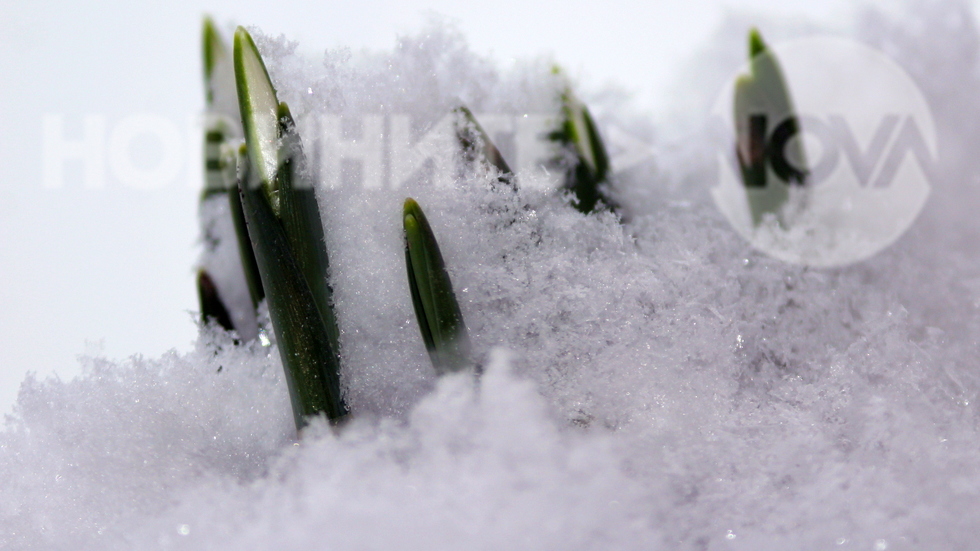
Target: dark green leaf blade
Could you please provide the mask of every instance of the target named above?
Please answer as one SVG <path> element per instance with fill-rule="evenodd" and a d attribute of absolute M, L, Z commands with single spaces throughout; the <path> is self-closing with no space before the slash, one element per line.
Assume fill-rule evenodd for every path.
<path fill-rule="evenodd" d="M 243 145 L 238 164 L 241 168 L 240 173 L 236 179 L 236 184 L 233 189 L 228 195 L 232 220 L 235 229 L 240 258 L 253 307 L 258 308 L 259 304 L 266 297 L 255 255 L 248 233 L 247 225 L 241 199 L 241 195 L 238 191 L 241 182 L 248 182 L 250 173 L 248 160 Z"/>
<path fill-rule="evenodd" d="M 408 279 L 414 306 L 421 332 L 434 367 L 438 375 L 462 370 L 473 366 L 470 341 L 450 278 L 434 235 L 424 214 L 417 202 L 410 198 L 404 204 L 403 217 Z"/>
<path fill-rule="evenodd" d="M 436 345 L 426 313 L 426 307 L 422 300 L 428 300 L 431 294 L 426 291 L 424 295 L 419 285 L 429 283 L 425 279 L 421 284 L 416 277 L 416 268 L 413 262 L 412 250 L 416 250 L 422 247 L 417 221 L 413 215 L 407 215 L 404 220 L 405 232 L 405 252 L 408 281 L 414 309 L 422 337 L 427 350 L 431 354 Z M 422 259 L 419 259 L 419 267 L 423 266 Z M 410 238 L 414 243 L 409 243 Z"/>
<path fill-rule="evenodd" d="M 279 217 L 293 253 L 312 292 L 328 332 L 334 351 L 339 353 L 339 329 L 332 302 L 333 292 L 329 282 L 329 262 L 320 210 L 314 185 L 303 149 L 301 140 L 288 107 L 285 103 L 281 103 L 278 112 L 281 136 L 279 171 L 277 175 L 280 203 Z"/>
<path fill-rule="evenodd" d="M 349 413 L 341 394 L 338 356 L 332 348 L 312 293 L 290 249 L 288 240 L 279 222 L 258 186 L 242 184 L 240 188 L 243 210 L 258 267 L 263 275 L 262 279 L 282 361 L 284 366 L 297 428 L 305 426 L 307 417 L 323 413 L 332 421 L 337 421 Z"/>
<path fill-rule="evenodd" d="M 340 361 L 337 329 L 329 308 L 330 295 L 325 293 L 327 261 L 322 226 L 312 184 L 307 178 L 305 160 L 287 108 L 280 105 L 263 60 L 249 34 L 239 26 L 235 36 L 234 53 L 235 77 L 248 157 L 248 178 L 240 181 L 242 207 L 289 385 L 297 427 L 302 428 L 307 416 L 324 412 L 334 422 L 348 413 L 340 391 Z M 280 115 L 285 115 L 286 121 L 280 123 Z"/>

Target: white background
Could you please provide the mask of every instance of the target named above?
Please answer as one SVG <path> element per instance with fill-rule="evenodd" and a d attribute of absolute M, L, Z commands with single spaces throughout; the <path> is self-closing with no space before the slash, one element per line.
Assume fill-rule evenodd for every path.
<path fill-rule="evenodd" d="M 844 1 L 682 0 L 617 2 L 601 7 L 594 1 L 541 2 L 528 0 L 466 3 L 437 0 L 335 2 L 263 1 L 87 1 L 74 4 L 44 0 L 23 2 L 0 2 L 0 70 L 0 315 L 0 413 L 9 412 L 26 372 L 69 378 L 79 372 L 76 355 L 90 352 L 118 359 L 139 353 L 149 357 L 190 347 L 196 332 L 193 312 L 197 307 L 193 271 L 197 250 L 196 198 L 200 184 L 199 138 L 192 124 L 203 108 L 199 39 L 201 15 L 211 13 L 219 23 L 256 24 L 268 33 L 283 33 L 313 56 L 330 47 L 391 49 L 398 35 L 417 32 L 430 12 L 440 13 L 456 23 L 475 51 L 505 66 L 514 59 L 550 55 L 584 85 L 596 88 L 610 81 L 631 92 L 654 120 L 663 115 L 673 77 L 719 25 L 728 9 L 757 10 L 819 21 L 849 18 L 852 7 Z M 85 189 L 79 161 L 65 163 L 66 178 L 57 190 L 42 186 L 42 118 L 47 114 L 64 116 L 66 139 L 79 139 L 84 115 L 103 116 L 110 133 L 116 123 L 136 113 L 160 116 L 181 128 L 182 168 L 173 180 L 151 191 L 121 184 L 109 171 L 103 189 Z M 155 159 L 137 144 L 132 160 L 152 165 Z"/>

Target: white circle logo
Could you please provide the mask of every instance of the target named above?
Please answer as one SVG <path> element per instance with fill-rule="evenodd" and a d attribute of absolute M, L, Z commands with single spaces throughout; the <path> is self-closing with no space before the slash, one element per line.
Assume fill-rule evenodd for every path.
<path fill-rule="evenodd" d="M 823 267 L 839 266 L 866 259 L 893 243 L 911 226 L 929 196 L 929 180 L 938 154 L 936 130 L 927 102 L 910 77 L 892 59 L 863 44 L 842 38 L 822 36 L 787 41 L 769 48 L 754 31 L 750 36 L 751 59 L 729 83 L 714 104 L 713 113 L 729 137 L 722 147 L 718 185 L 711 190 L 715 203 L 740 235 L 761 251 L 786 262 Z"/>

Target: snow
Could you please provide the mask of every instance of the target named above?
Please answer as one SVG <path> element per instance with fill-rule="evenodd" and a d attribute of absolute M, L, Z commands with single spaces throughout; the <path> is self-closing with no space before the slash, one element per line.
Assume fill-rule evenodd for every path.
<path fill-rule="evenodd" d="M 317 421 L 296 441 L 277 350 L 256 342 L 241 347 L 215 328 L 203 328 L 195 351 L 116 363 L 95 357 L 84 360 L 82 376 L 69 381 L 28 377 L 0 436 L 0 549 L 746 549 L 967 549 L 980 537 L 980 435 L 978 349 L 980 294 L 977 205 L 978 40 L 976 19 L 962 2 L 915 3 L 899 14 L 864 10 L 848 32 L 896 59 L 918 83 L 932 106 L 940 139 L 940 162 L 930 201 L 904 238 L 868 261 L 833 270 L 792 266 L 759 254 L 738 237 L 708 197 L 715 161 L 696 117 L 673 120 L 654 143 L 657 160 L 617 173 L 616 189 L 627 208 L 625 222 L 607 211 L 585 217 L 526 172 L 519 194 L 490 186 L 496 174 L 470 170 L 447 188 L 412 180 L 396 190 L 341 185 L 320 190 L 345 360 L 343 379 L 353 420 L 337 430 Z M 327 52 L 322 62 L 294 55 L 290 42 L 254 33 L 281 99 L 289 103 L 305 137 L 315 133 L 315 115 L 411 114 L 431 125 L 461 98 L 476 113 L 544 112 L 555 107 L 549 60 L 532 60 L 506 73 L 472 54 L 452 27 L 434 23 L 387 53 Z M 483 353 L 484 375 L 477 385 L 464 376 L 435 377 L 414 320 L 401 247 L 400 205 L 407 195 L 419 200 L 441 245 L 475 349 Z M 733 16 L 694 63 L 682 104 L 708 106 L 726 73 L 742 64 L 744 21 Z M 584 86 L 580 92 L 604 127 L 646 128 L 628 104 Z M 755 20 L 770 41 L 779 40 L 776 23 Z"/>

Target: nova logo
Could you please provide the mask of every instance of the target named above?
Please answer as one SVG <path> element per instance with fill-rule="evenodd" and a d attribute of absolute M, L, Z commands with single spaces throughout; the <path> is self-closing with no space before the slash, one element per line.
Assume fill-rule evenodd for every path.
<path fill-rule="evenodd" d="M 817 186 L 835 176 L 841 162 L 846 163 L 844 169 L 852 171 L 860 186 L 887 187 L 891 185 L 906 158 L 910 156 L 930 181 L 937 172 L 937 159 L 913 115 L 883 114 L 879 123 L 865 143 L 860 140 L 844 115 L 832 114 L 824 118 L 808 116 L 786 118 L 773 127 L 766 114 L 754 114 L 749 117 L 749 129 L 754 143 L 760 143 L 767 154 L 761 155 L 779 182 Z M 809 140 L 819 153 L 817 159 L 812 159 L 808 167 L 803 166 L 802 159 L 794 159 L 789 144 L 800 139 Z M 740 170 L 735 148 L 731 148 L 727 159 L 733 170 Z"/>
<path fill-rule="evenodd" d="M 735 121 L 733 105 L 736 75 L 719 96 L 714 108 L 715 134 L 719 139 L 720 178 L 711 192 L 717 206 L 741 235 L 761 251 L 787 262 L 817 266 L 840 266 L 866 259 L 893 243 L 911 226 L 928 197 L 931 179 L 936 177 L 938 157 L 936 131 L 928 104 L 910 77 L 892 59 L 860 43 L 836 37 L 813 37 L 776 44 L 772 49 L 781 67 L 793 104 L 793 113 L 768 113 L 763 109 L 749 110 L 743 121 Z M 776 205 L 775 212 L 761 217 L 752 214 L 752 205 Z M 736 127 L 743 139 L 735 146 Z"/>

